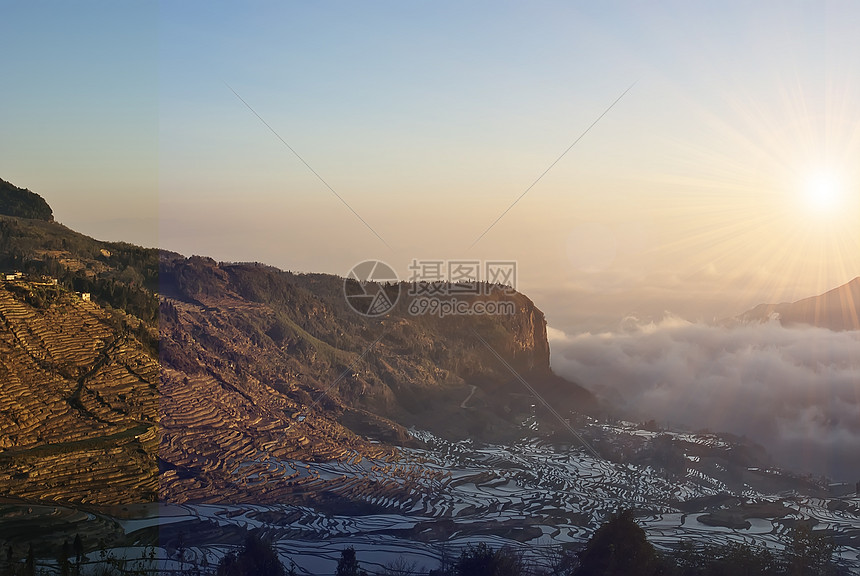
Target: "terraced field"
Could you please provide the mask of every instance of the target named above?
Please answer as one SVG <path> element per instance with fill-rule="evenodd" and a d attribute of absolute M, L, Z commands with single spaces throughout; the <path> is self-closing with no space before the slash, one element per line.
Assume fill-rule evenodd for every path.
<path fill-rule="evenodd" d="M 42 309 L 30 306 L 4 285 L 0 290 L 0 451 L 0 495 L 35 500 L 103 504 L 155 499 L 158 487 L 155 453 L 158 443 L 156 428 L 158 412 L 158 366 L 137 341 L 124 334 L 106 310 L 71 293 L 60 293 L 56 302 Z M 19 282 L 15 286 L 19 291 L 28 284 Z"/>
<path fill-rule="evenodd" d="M 169 559 L 181 536 L 191 551 L 189 558 L 218 557 L 235 544 L 236 529 L 256 528 L 273 538 L 283 558 L 295 561 L 300 573 L 332 574 L 342 548 L 354 545 L 364 566 L 373 570 L 402 555 L 430 569 L 446 557 L 456 556 L 468 543 L 518 547 L 537 562 L 548 562 L 554 549 L 581 545 L 608 515 L 620 507 L 634 506 L 651 542 L 666 549 L 682 540 L 716 543 L 741 542 L 781 549 L 794 522 L 805 520 L 834 536 L 840 563 L 860 570 L 860 497 L 852 493 L 844 496 L 826 495 L 827 487 L 821 486 L 822 496 L 763 493 L 756 489 L 758 471 L 749 470 L 741 492 L 733 492 L 699 466 L 707 458 L 692 459 L 684 477 L 672 478 L 651 467 L 615 463 L 596 458 L 577 447 L 545 440 L 527 432 L 522 441 L 508 446 L 446 441 L 415 429 L 411 432 L 425 443 L 426 449 L 403 449 L 397 461 L 369 458 L 322 462 L 302 462 L 271 457 L 249 464 L 241 470 L 248 482 L 277 475 L 294 483 L 292 489 L 282 492 L 283 503 L 184 504 L 167 508 L 159 518 L 126 523 L 130 543 L 159 542 L 162 556 Z M 591 421 L 582 429 L 609 440 L 632 435 L 647 437 L 653 433 L 625 423 L 610 426 Z M 721 450 L 729 446 L 714 435 L 671 434 L 694 450 Z M 802 484 L 788 474 L 771 469 L 787 483 Z M 733 515 L 745 521 L 742 527 L 728 527 Z M 296 504 L 301 494 L 316 504 Z M 141 552 L 133 546 L 125 551 L 133 556 Z M 194 533 L 207 535 L 195 542 Z"/>
<path fill-rule="evenodd" d="M 301 407 L 273 389 L 257 391 L 227 386 L 208 375 L 187 376 L 165 369 L 162 383 L 160 460 L 162 468 L 160 479 L 160 498 L 168 503 L 232 501 L 277 502 L 301 496 L 309 479 L 304 466 L 295 463 L 301 461 L 361 462 L 363 454 L 380 459 L 394 457 L 391 449 L 371 444 L 329 420 L 309 413 L 301 422 L 288 418 Z"/>

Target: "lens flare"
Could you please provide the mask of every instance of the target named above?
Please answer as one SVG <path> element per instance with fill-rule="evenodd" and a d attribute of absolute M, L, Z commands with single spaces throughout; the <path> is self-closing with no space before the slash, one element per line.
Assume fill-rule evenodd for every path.
<path fill-rule="evenodd" d="M 831 214 L 839 210 L 843 195 L 843 187 L 839 178 L 834 174 L 830 172 L 822 171 L 809 176 L 804 189 L 803 198 L 805 206 L 816 213 L 823 214 Z"/>

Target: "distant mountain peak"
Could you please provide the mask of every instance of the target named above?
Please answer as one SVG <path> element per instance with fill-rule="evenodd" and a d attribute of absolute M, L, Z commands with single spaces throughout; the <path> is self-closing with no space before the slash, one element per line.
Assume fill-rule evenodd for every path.
<path fill-rule="evenodd" d="M 806 298 L 794 302 L 775 304 L 761 304 L 741 314 L 737 319 L 744 323 L 766 322 L 772 320 L 778 320 L 783 325 L 809 325 L 837 331 L 850 330 L 860 330 L 860 275 L 845 284 L 819 295 Z"/>
<path fill-rule="evenodd" d="M 53 221 L 53 215 L 51 207 L 41 196 L 25 188 L 20 188 L 0 178 L 0 214 L 14 217 Z"/>

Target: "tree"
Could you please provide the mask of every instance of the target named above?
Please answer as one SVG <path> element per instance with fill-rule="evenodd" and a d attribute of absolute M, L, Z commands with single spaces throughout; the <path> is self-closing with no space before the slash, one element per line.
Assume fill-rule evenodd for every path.
<path fill-rule="evenodd" d="M 238 553 L 234 552 L 229 553 L 222 558 L 218 565 L 216 573 L 219 576 L 286 576 L 286 571 L 270 542 L 262 540 L 254 534 L 248 532 L 242 551 Z"/>
<path fill-rule="evenodd" d="M 556 546 L 539 550 L 543 560 L 542 564 L 546 567 L 536 572 L 537 575 L 544 576 L 571 576 L 579 564 L 578 558 L 575 552 L 566 549 L 562 546 Z"/>
<path fill-rule="evenodd" d="M 766 548 L 752 546 L 742 543 L 731 542 L 724 545 L 697 545 L 687 541 L 679 544 L 672 556 L 677 569 L 676 574 L 683 576 L 783 576 L 785 572 L 778 558 Z"/>
<path fill-rule="evenodd" d="M 70 543 L 66 539 L 63 542 L 58 560 L 61 576 L 70 576 L 71 572 L 71 565 L 68 558 L 72 555 Z"/>
<path fill-rule="evenodd" d="M 821 532 L 815 533 L 809 522 L 797 522 L 791 533 L 791 540 L 787 548 L 787 554 L 790 567 L 789 574 L 800 576 L 823 576 L 833 574 L 834 570 L 832 559 L 835 549 L 835 545 L 831 537 Z"/>
<path fill-rule="evenodd" d="M 10 183 L 0 179 L 0 214 L 23 218 L 38 219 L 48 221 L 53 221 L 52 210 L 45 200 L 40 196 L 25 188 L 20 188 Z"/>
<path fill-rule="evenodd" d="M 660 563 L 655 548 L 647 541 L 645 533 L 635 522 L 632 511 L 626 510 L 613 515 L 609 520 L 594 533 L 587 543 L 585 549 L 579 553 L 580 565 L 573 576 L 651 576 L 659 573 Z"/>
<path fill-rule="evenodd" d="M 779 564 L 775 556 L 765 548 L 760 548 L 741 543 L 730 543 L 723 548 L 722 559 L 725 569 L 725 573 L 740 576 L 749 576 L 775 574 L 779 571 Z"/>
<path fill-rule="evenodd" d="M 12 545 L 10 544 L 7 549 L 5 554 L 6 560 L 6 564 L 4 567 L 4 576 L 10 576 L 14 575 L 15 571 L 15 564 L 14 553 Z"/>
<path fill-rule="evenodd" d="M 342 550 L 340 559 L 339 559 L 336 572 L 336 576 L 366 576 L 366 574 L 360 567 L 354 547 L 351 546 Z"/>
<path fill-rule="evenodd" d="M 457 576 L 494 576 L 493 567 L 493 552 L 485 543 L 481 543 L 474 548 L 471 544 L 467 549 L 463 551 L 455 566 Z"/>
<path fill-rule="evenodd" d="M 385 565 L 382 572 L 382 576 L 409 576 L 418 575 L 419 571 L 416 562 L 409 562 L 404 556 L 400 556 Z"/>
<path fill-rule="evenodd" d="M 180 531 L 177 537 L 176 557 L 179 562 L 182 563 L 185 561 L 185 555 L 187 550 L 185 544 L 184 533 Z"/>
<path fill-rule="evenodd" d="M 83 553 L 84 551 L 82 541 L 79 534 L 76 534 L 73 543 L 73 549 L 75 556 L 76 566 L 79 572 L 80 567 L 83 557 Z"/>
<path fill-rule="evenodd" d="M 27 555 L 22 574 L 25 576 L 35 576 L 35 559 L 34 552 L 32 544 L 30 544 L 28 550 Z"/>
<path fill-rule="evenodd" d="M 521 557 L 506 547 L 495 551 L 483 542 L 475 546 L 471 545 L 465 550 L 461 554 L 455 565 L 455 571 L 458 576 L 518 576 L 523 573 L 524 569 Z"/>

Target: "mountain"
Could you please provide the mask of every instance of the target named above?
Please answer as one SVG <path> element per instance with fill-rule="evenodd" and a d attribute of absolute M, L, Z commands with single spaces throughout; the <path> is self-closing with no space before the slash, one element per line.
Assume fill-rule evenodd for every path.
<path fill-rule="evenodd" d="M 480 297 L 513 304 L 514 314 L 439 317 L 409 313 L 410 299 L 405 293 L 391 313 L 378 319 L 361 316 L 350 309 L 344 295 L 344 278 L 321 274 L 297 274 L 258 264 L 218 263 L 211 259 L 98 241 L 49 220 L 0 215 L 0 269 L 22 272 L 0 286 L 0 342 L 3 346 L 2 377 L 15 385 L 4 386 L 0 426 L 0 459 L 6 464 L 0 478 L 0 495 L 79 503 L 115 504 L 133 501 L 301 501 L 323 506 L 329 496 L 304 493 L 297 472 L 262 464 L 267 461 L 327 461 L 395 458 L 399 446 L 421 445 L 407 430 L 413 426 L 455 441 L 470 438 L 501 441 L 515 437 L 535 401 L 517 378 L 524 378 L 559 410 L 593 411 L 597 406 L 590 392 L 551 373 L 544 315 L 524 294 L 499 292 Z M 14 211 L 4 203 L 0 211 Z"/>
<path fill-rule="evenodd" d="M 162 375 L 162 458 L 182 467 L 176 474 L 162 477 L 162 494 L 171 501 L 253 498 L 258 501 L 282 501 L 313 497 L 315 506 L 328 505 L 302 487 L 278 481 L 286 472 L 279 467 L 247 468 L 246 462 L 259 459 L 317 461 L 394 456 L 397 446 L 421 445 L 406 429 L 416 427 L 453 440 L 472 438 L 503 440 L 517 437 L 523 416 L 530 414 L 534 400 L 494 353 L 500 356 L 560 409 L 594 410 L 596 404 L 590 393 L 550 372 L 545 318 L 529 299 L 517 292 L 493 297 L 516 304 L 514 315 L 440 317 L 409 314 L 409 298 L 405 297 L 383 318 L 369 318 L 352 312 L 344 297 L 344 278 L 321 274 L 296 274 L 257 264 L 218 263 L 208 258 L 163 254 L 160 271 L 161 289 L 160 336 Z M 267 489 L 263 494 L 248 489 L 244 478 L 252 472 Z"/>
<path fill-rule="evenodd" d="M 0 214 L 17 217 L 49 221 L 53 221 L 53 214 L 51 209 L 47 202 L 40 196 L 26 189 L 19 188 L 4 180 L 0 179 Z"/>
<path fill-rule="evenodd" d="M 375 559 L 374 570 L 395 555 L 419 560 L 429 568 L 446 562 L 472 542 L 491 542 L 548 564 L 581 545 L 609 514 L 633 505 L 648 537 L 664 549 L 690 540 L 728 545 L 741 539 L 759 546 L 782 546 L 795 523 L 822 524 L 834 538 L 840 558 L 860 559 L 859 500 L 848 496 L 855 488 L 770 468 L 762 449 L 739 437 L 661 429 L 653 422 L 640 425 L 593 414 L 602 409 L 588 391 L 551 373 L 544 315 L 524 294 L 502 290 L 460 299 L 513 306 L 510 314 L 438 315 L 417 313 L 406 283 L 367 284 L 401 296 L 389 313 L 375 319 L 355 313 L 345 299 L 361 284 L 332 275 L 294 273 L 259 264 L 217 262 L 211 259 L 94 240 L 50 220 L 0 215 L 0 301 L 0 540 L 9 569 L 32 548 L 39 566 L 52 566 L 65 541 L 82 540 L 84 574 L 106 566 L 153 566 L 149 573 L 196 570 L 194 563 L 221 557 L 253 529 L 295 560 L 301 574 L 334 574 L 340 552 L 350 548 Z M 146 549 L 139 562 L 123 554 Z"/>
<path fill-rule="evenodd" d="M 777 318 L 783 326 L 802 324 L 825 328 L 836 331 L 849 330 L 860 330 L 860 276 L 849 282 L 823 294 L 788 303 L 772 304 L 761 304 L 737 317 L 739 321 L 746 323 L 766 322 Z"/>
<path fill-rule="evenodd" d="M 94 301 L 108 307 L 124 311 L 155 327 L 158 310 L 157 296 L 159 252 L 154 249 L 143 248 L 122 242 L 101 242 L 74 231 L 54 221 L 6 216 L 2 213 L 12 211 L 7 204 L 0 202 L 0 271 L 19 271 L 28 276 L 55 278 L 62 289 L 90 293 Z"/>
<path fill-rule="evenodd" d="M 158 301 L 153 289 L 157 284 L 158 252 L 122 243 L 101 242 L 73 231 L 52 220 L 50 207 L 41 197 L 3 182 L 0 197 L 0 271 L 6 272 L 0 277 L 0 496 L 42 501 L 100 504 L 155 500 L 158 495 L 157 456 L 159 440 L 157 425 L 159 418 Z"/>

